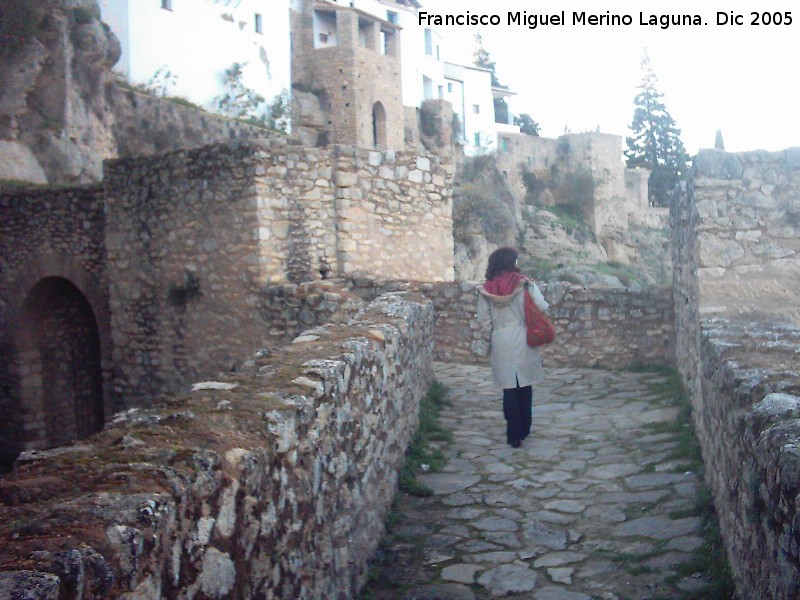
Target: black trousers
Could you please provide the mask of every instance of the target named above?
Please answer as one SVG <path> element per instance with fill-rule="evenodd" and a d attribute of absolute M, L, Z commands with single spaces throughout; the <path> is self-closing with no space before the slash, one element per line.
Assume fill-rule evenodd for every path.
<path fill-rule="evenodd" d="M 528 386 L 520 387 L 518 384 L 516 388 L 507 388 L 503 390 L 503 410 L 507 427 L 507 443 L 512 443 L 527 438 L 530 432 L 532 423 L 532 386 Z"/>

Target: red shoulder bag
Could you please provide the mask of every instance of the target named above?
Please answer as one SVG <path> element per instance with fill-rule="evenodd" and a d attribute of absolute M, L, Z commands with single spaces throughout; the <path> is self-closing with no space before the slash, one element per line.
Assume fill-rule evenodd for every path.
<path fill-rule="evenodd" d="M 553 324 L 536 305 L 529 290 L 529 282 L 525 282 L 524 287 L 524 305 L 525 321 L 527 330 L 526 335 L 526 340 L 529 347 L 537 347 L 548 344 L 554 341 L 556 332 Z"/>

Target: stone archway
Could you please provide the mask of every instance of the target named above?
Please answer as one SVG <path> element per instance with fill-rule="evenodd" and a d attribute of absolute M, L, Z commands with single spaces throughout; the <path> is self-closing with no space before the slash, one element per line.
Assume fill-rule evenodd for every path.
<path fill-rule="evenodd" d="M 102 429 L 104 421 L 103 384 L 101 365 L 101 346 L 96 317 L 87 299 L 76 286 L 67 279 L 59 277 L 45 277 L 33 286 L 25 297 L 19 317 L 16 345 L 16 369 L 19 386 L 15 395 L 19 413 L 16 421 L 22 425 L 22 439 L 16 440 L 18 448 L 39 448 L 50 447 L 88 436 Z"/>
<path fill-rule="evenodd" d="M 381 102 L 376 102 L 373 106 L 372 114 L 373 120 L 373 147 L 384 149 L 387 147 L 387 120 L 385 108 Z"/>

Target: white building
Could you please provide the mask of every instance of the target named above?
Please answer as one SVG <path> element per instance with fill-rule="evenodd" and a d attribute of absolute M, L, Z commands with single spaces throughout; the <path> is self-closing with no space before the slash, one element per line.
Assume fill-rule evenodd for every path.
<path fill-rule="evenodd" d="M 235 63 L 243 64 L 242 83 L 269 101 L 291 86 L 290 69 L 289 0 L 100 0 L 101 16 L 120 40 L 122 50 L 121 57 L 114 69 L 131 83 L 143 85 L 162 84 L 167 95 L 183 97 L 213 111 L 216 107 L 216 99 L 224 93 L 223 73 Z M 172 78 L 163 78 L 168 71 Z M 160 79 L 155 77 L 160 70 Z"/>
<path fill-rule="evenodd" d="M 472 156 L 497 151 L 498 134 L 502 132 L 519 132 L 519 128 L 511 124 L 496 122 L 494 98 L 507 98 L 514 94 L 505 88 L 492 86 L 491 71 L 481 67 L 455 64 L 447 62 L 445 66 L 446 90 L 443 98 L 451 103 L 461 125 L 461 141 L 464 146 L 465 155 Z M 509 105 L 507 119 L 513 122 L 513 116 Z"/>
<path fill-rule="evenodd" d="M 133 84 L 161 87 L 167 95 L 180 96 L 211 110 L 217 110 L 217 99 L 224 93 L 223 73 L 235 63 L 244 64 L 241 83 L 270 100 L 291 86 L 290 6 L 297 11 L 299 0 L 100 0 L 102 18 L 119 38 L 123 52 L 115 70 Z M 416 0 L 326 0 L 363 11 L 400 27 L 402 105 L 416 109 L 426 99 L 444 99 L 452 104 L 462 126 L 462 142 L 468 156 L 497 150 L 498 133 L 519 130 L 515 126 L 495 123 L 493 97 L 509 97 L 510 90 L 492 87 L 490 72 L 479 67 L 444 62 L 443 38 L 436 30 L 419 24 L 417 15 L 421 4 Z M 336 40 L 319 41 L 315 36 L 315 44 L 336 44 Z M 514 122 L 510 112 L 507 120 Z"/>
<path fill-rule="evenodd" d="M 444 41 L 441 35 L 434 29 L 419 25 L 417 13 L 421 5 L 415 0 L 331 0 L 349 5 L 401 26 L 401 57 L 403 105 L 418 108 L 423 101 L 431 98 L 445 99 L 451 103 L 462 127 L 461 137 L 465 152 L 469 156 L 497 150 L 499 133 L 519 133 L 519 127 L 513 124 L 513 115 L 510 104 L 505 122 L 496 122 L 494 98 L 502 98 L 507 102 L 514 93 L 505 88 L 492 86 L 490 71 L 474 66 L 467 66 L 444 62 Z"/>

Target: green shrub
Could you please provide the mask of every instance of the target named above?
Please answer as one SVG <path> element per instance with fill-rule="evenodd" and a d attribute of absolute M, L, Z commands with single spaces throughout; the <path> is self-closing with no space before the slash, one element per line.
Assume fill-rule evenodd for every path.
<path fill-rule="evenodd" d="M 222 80 L 225 91 L 222 95 L 215 98 L 215 104 L 220 113 L 231 118 L 237 118 L 258 117 L 265 102 L 265 97 L 243 84 L 243 70 L 247 63 L 234 62 L 223 74 Z"/>
<path fill-rule="evenodd" d="M 634 268 L 630 265 L 624 264 L 614 260 L 603 263 L 597 263 L 593 266 L 593 270 L 597 273 L 614 276 L 618 278 L 623 285 L 628 286 L 635 282 L 641 283 L 641 274 Z"/>
<path fill-rule="evenodd" d="M 416 432 L 406 452 L 405 461 L 403 468 L 400 473 L 400 489 L 405 493 L 416 496 L 431 496 L 432 490 L 416 481 L 416 475 L 423 469 L 422 465 L 427 465 L 427 469 L 433 472 L 441 471 L 447 461 L 440 449 L 431 449 L 430 442 L 435 441 L 452 442 L 452 433 L 442 428 L 438 421 L 439 415 L 444 404 L 447 388 L 435 380 L 431 385 L 425 398 L 420 402 L 419 413 L 419 424 Z"/>
<path fill-rule="evenodd" d="M 430 137 L 436 136 L 438 131 L 438 126 L 436 118 L 436 104 L 430 100 L 426 100 L 421 104 L 419 113 L 420 125 L 420 129 L 423 135 Z"/>
<path fill-rule="evenodd" d="M 281 133 L 287 134 L 290 120 L 290 102 L 288 90 L 284 89 L 278 94 L 268 106 L 266 120 L 266 125 L 268 128 Z"/>
<path fill-rule="evenodd" d="M 552 272 L 558 265 L 549 260 L 537 257 L 524 255 L 520 255 L 519 260 L 519 266 L 523 273 L 535 279 L 542 280 L 548 280 Z"/>
<path fill-rule="evenodd" d="M 175 104 L 191 108 L 198 110 L 204 110 L 203 108 L 187 99 L 183 97 L 177 96 L 165 96 L 164 99 Z"/>

